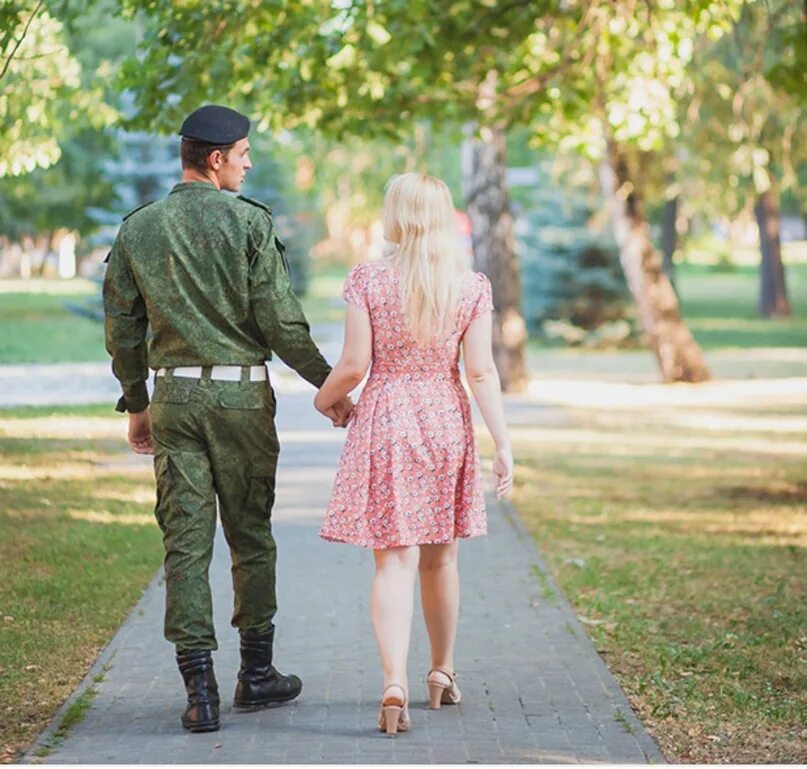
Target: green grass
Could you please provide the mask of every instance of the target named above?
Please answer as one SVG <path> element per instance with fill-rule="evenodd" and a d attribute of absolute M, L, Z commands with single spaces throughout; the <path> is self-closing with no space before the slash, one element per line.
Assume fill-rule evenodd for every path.
<path fill-rule="evenodd" d="M 70 416 L 89 417 L 110 417 L 122 420 L 122 416 L 108 404 L 91 404 L 87 405 L 70 405 L 22 406 L 11 408 L 0 408 L 0 419 L 19 419 L 42 418 L 51 416 L 58 417 Z"/>
<path fill-rule="evenodd" d="M 91 407 L 65 409 L 0 411 L 0 760 L 13 760 L 47 724 L 56 709 L 71 694 L 156 572 L 162 558 L 159 530 L 153 520 L 150 465 L 132 458 L 124 442 L 125 420 L 95 416 Z"/>
<path fill-rule="evenodd" d="M 569 409 L 570 425 L 541 434 L 541 427 L 512 427 L 518 463 L 516 506 L 545 556 L 555 580 L 572 603 L 610 669 L 616 675 L 638 713 L 672 761 L 706 763 L 806 762 L 807 758 L 807 564 L 807 456 L 794 448 L 789 454 L 782 445 L 803 446 L 807 433 L 789 430 L 793 418 L 807 419 L 807 396 L 799 407 L 767 409 L 766 416 L 780 423 L 751 434 L 738 430 L 729 419 L 759 417 L 756 406 L 698 407 L 698 413 L 720 421 L 705 432 L 696 425 L 684 425 L 678 408 Z M 709 447 L 692 447 L 692 438 L 707 435 Z"/>
<path fill-rule="evenodd" d="M 60 724 L 49 741 L 38 748 L 36 752 L 36 757 L 43 758 L 50 754 L 69 734 L 72 729 L 84 719 L 92 704 L 97 694 L 97 689 L 95 685 L 103 680 L 103 676 L 96 676 L 93 684 L 87 687 L 68 707 Z"/>
<path fill-rule="evenodd" d="M 752 267 L 721 268 L 698 265 L 679 265 L 676 274 L 682 314 L 699 344 L 706 350 L 731 347 L 804 347 L 807 343 L 807 264 L 793 264 L 786 267 L 786 278 L 792 314 L 791 318 L 764 319 L 759 317 L 757 307 L 759 284 L 758 268 Z"/>
<path fill-rule="evenodd" d="M 93 294 L 75 295 L 69 287 L 65 287 L 65 294 L 0 292 L 0 363 L 12 364 L 17 363 L 89 362 L 106 360 L 102 324 L 72 313 L 65 306 L 66 301 L 81 304 L 91 301 Z"/>

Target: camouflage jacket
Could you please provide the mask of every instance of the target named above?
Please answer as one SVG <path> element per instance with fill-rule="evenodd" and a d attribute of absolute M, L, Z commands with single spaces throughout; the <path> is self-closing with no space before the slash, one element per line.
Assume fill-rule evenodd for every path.
<path fill-rule="evenodd" d="M 292 289 L 282 242 L 276 236 L 270 210 L 254 200 L 226 195 L 209 182 L 178 183 L 165 199 L 142 207 L 126 216 L 110 253 L 103 288 L 106 348 L 112 357 L 112 368 L 124 391 L 117 410 L 136 412 L 144 410 L 149 402 L 146 384 L 150 368 L 198 365 L 255 365 L 269 359 L 273 349 L 284 362 L 318 388 L 331 370 L 312 339 L 302 308 Z M 147 346 L 146 333 L 150 324 L 153 337 Z"/>

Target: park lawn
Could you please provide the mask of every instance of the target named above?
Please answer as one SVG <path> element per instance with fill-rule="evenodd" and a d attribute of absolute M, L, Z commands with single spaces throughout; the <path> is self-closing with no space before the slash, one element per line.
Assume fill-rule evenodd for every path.
<path fill-rule="evenodd" d="M 517 461 L 515 503 L 565 596 L 570 600 L 598 650 L 626 692 L 637 713 L 672 763 L 807 763 L 807 482 L 807 394 L 766 408 L 755 403 L 690 408 L 566 408 L 569 423 L 566 427 L 513 426 L 512 433 Z"/>
<path fill-rule="evenodd" d="M 88 281 L 76 281 L 82 290 L 77 293 L 75 284 L 71 281 L 60 290 L 57 284 L 49 292 L 36 292 L 37 283 L 31 284 L 29 291 L 13 291 L 11 282 L 0 282 L 0 315 L 0 364 L 74 362 L 91 362 L 107 360 L 104 344 L 103 324 L 72 312 L 68 309 L 67 304 L 91 308 L 98 302 L 99 289 Z"/>
<path fill-rule="evenodd" d="M 763 347 L 807 347 L 807 264 L 791 264 L 786 267 L 786 279 L 792 314 L 789 318 L 764 319 L 758 316 L 759 269 L 751 266 L 722 268 L 704 265 L 684 264 L 676 267 L 676 281 L 682 314 L 697 342 L 706 350 L 736 347 L 748 348 Z"/>
<path fill-rule="evenodd" d="M 126 452 L 125 419 L 110 417 L 108 407 L 0 409 L 0 762 L 12 762 L 48 724 L 55 711 L 75 689 L 157 571 L 162 558 L 161 536 L 153 518 L 153 495 L 150 463 Z"/>
<path fill-rule="evenodd" d="M 706 351 L 782 347 L 807 347 L 807 264 L 798 263 L 786 265 L 786 280 L 792 315 L 786 318 L 761 318 L 758 313 L 759 269 L 752 266 L 719 266 L 683 263 L 676 266 L 676 283 L 681 314 L 699 345 Z M 547 341 L 536 336 L 529 340 L 531 350 L 557 350 L 567 352 L 573 356 L 581 352 L 588 356 L 596 356 L 600 351 L 568 347 L 557 340 Z M 647 355 L 645 347 L 629 351 L 637 355 Z"/>

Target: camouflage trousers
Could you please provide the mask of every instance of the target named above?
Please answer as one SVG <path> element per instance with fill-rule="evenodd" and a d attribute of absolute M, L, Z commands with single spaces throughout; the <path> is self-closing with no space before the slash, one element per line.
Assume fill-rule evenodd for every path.
<path fill-rule="evenodd" d="M 242 630 L 269 631 L 276 609 L 275 581 L 276 547 L 271 528 L 271 514 L 275 493 L 275 477 L 279 445 L 274 424 L 275 396 L 268 382 L 234 382 L 174 377 L 169 374 L 157 378 L 150 410 L 155 453 L 154 462 L 157 491 L 156 518 L 164 536 L 166 595 L 165 637 L 182 651 L 211 650 L 217 649 L 208 574 L 212 556 L 217 507 L 232 559 L 232 578 L 235 597 L 232 625 Z"/>

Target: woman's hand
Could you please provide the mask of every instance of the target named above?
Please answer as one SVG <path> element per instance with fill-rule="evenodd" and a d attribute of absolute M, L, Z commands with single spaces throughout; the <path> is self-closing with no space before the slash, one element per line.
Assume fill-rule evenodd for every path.
<path fill-rule="evenodd" d="M 496 482 L 496 494 L 498 500 L 509 495 L 512 491 L 513 475 L 513 461 L 512 452 L 509 446 L 497 449 L 494 457 L 493 466 L 493 470 Z"/>

